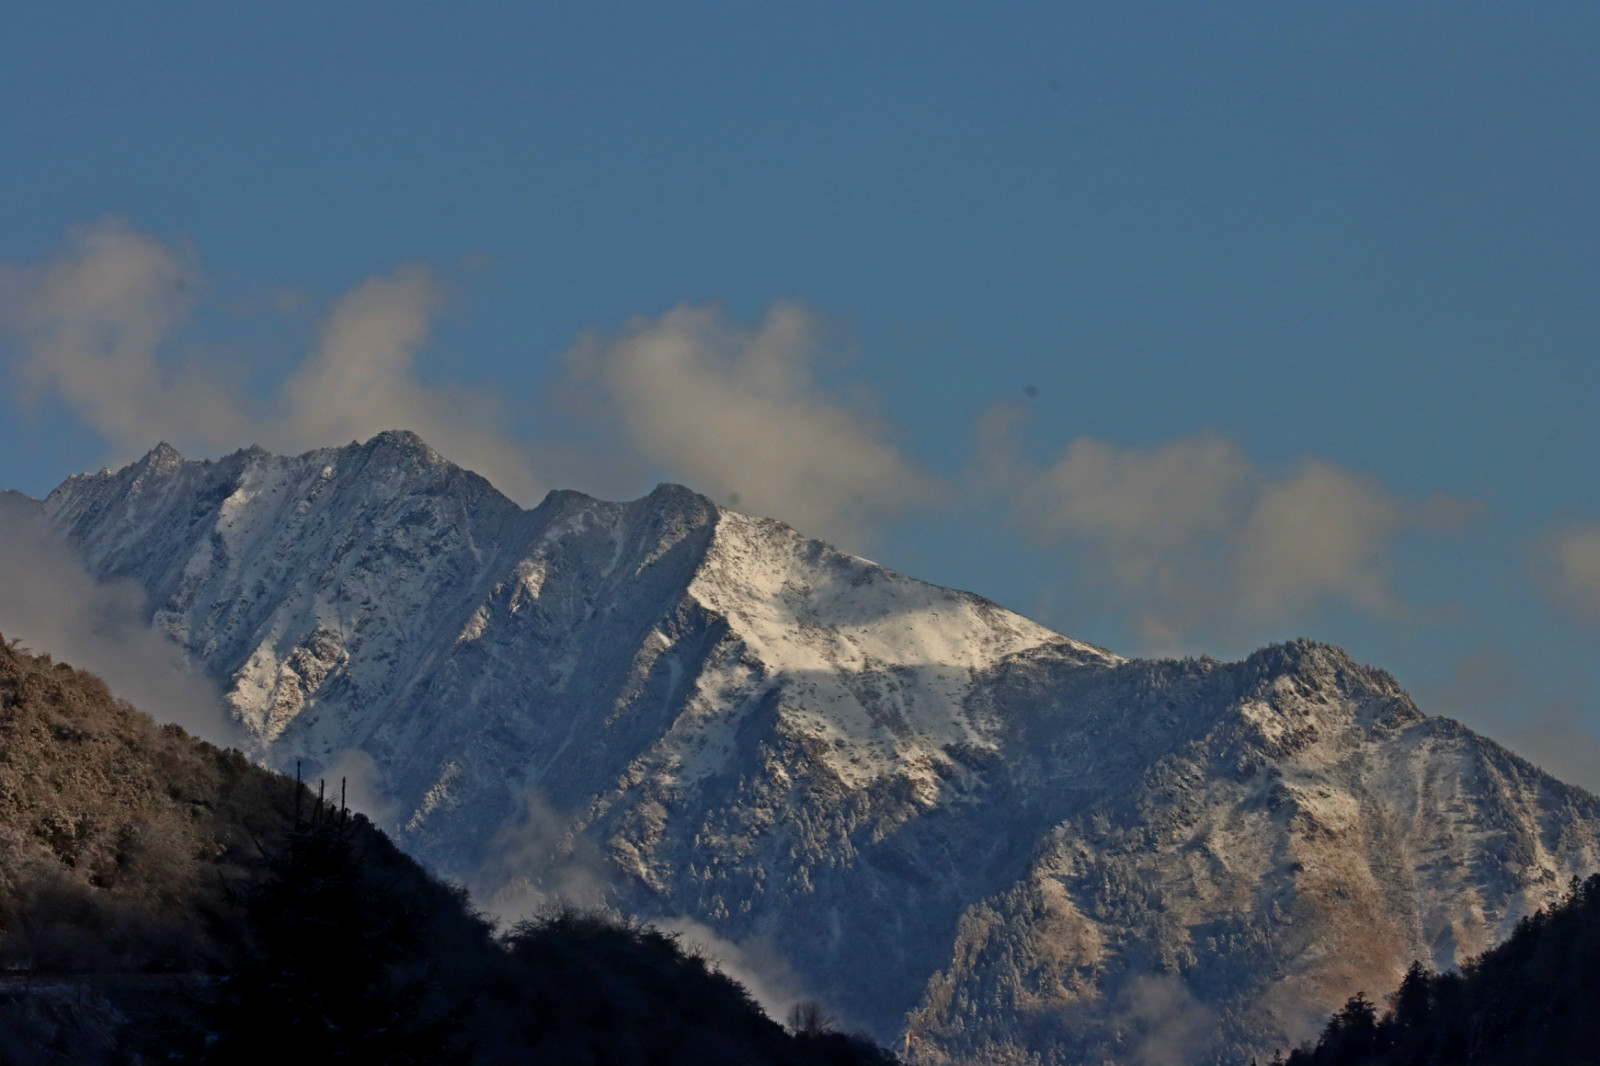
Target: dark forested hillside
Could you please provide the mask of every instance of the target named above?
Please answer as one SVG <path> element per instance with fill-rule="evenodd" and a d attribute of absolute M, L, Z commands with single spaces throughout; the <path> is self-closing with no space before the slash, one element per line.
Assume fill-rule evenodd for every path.
<path fill-rule="evenodd" d="M 1362 994 L 1352 998 L 1330 1021 L 1317 1043 L 1289 1054 L 1286 1066 L 1431 1066 L 1435 1064 L 1501 1066 L 1589 1066 L 1600 1063 L 1600 877 L 1599 873 L 1580 885 L 1575 879 L 1566 900 L 1553 909 L 1523 919 L 1507 941 L 1472 960 L 1457 973 L 1431 975 L 1419 964 L 1414 964 L 1383 1010 Z"/>
<path fill-rule="evenodd" d="M 277 845 L 293 818 L 294 783 L 251 765 L 241 755 L 194 740 L 176 726 L 159 727 L 146 715 L 112 696 L 99 678 L 0 640 L 0 964 L 8 970 L 67 972 L 189 971 L 216 966 L 225 947 L 214 940 L 238 909 L 228 886 L 247 882 L 262 871 L 261 847 Z"/>
<path fill-rule="evenodd" d="M 764 1015 L 741 986 L 661 931 L 598 913 L 554 911 L 496 937 L 460 891 L 435 880 L 370 824 L 281 777 L 152 720 L 112 695 L 97 678 L 0 640 L 0 1064 L 287 1061 L 369 1063 L 878 1063 L 891 1058 L 868 1042 L 811 1027 L 792 1033 Z"/>

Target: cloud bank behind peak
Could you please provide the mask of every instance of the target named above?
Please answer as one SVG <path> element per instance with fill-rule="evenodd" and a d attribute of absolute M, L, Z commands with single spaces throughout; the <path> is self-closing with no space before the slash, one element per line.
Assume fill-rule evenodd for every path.
<path fill-rule="evenodd" d="M 26 398 L 59 402 L 104 440 L 115 461 L 133 457 L 161 438 L 200 455 L 253 443 L 292 453 L 404 427 L 528 506 L 550 488 L 577 487 L 609 496 L 637 491 L 660 479 L 683 482 L 736 509 L 775 517 L 859 553 L 910 517 L 961 509 L 996 508 L 1026 537 L 1072 561 L 1080 593 L 1126 617 L 1147 652 L 1187 650 L 1195 639 L 1245 640 L 1334 607 L 1389 620 L 1406 611 L 1394 579 L 1396 537 L 1465 511 L 1448 498 L 1401 500 L 1373 476 L 1312 456 L 1288 473 L 1268 473 L 1225 435 L 1202 433 L 1136 448 L 1082 435 L 1046 462 L 1024 459 L 1021 409 L 1002 405 L 983 415 L 963 492 L 908 454 L 868 388 L 834 386 L 828 373 L 837 363 L 824 318 L 799 303 L 776 301 L 754 325 L 733 321 L 716 306 L 683 305 L 584 336 L 548 364 L 553 372 L 542 393 L 522 401 L 421 371 L 447 300 L 445 279 L 420 262 L 364 279 L 327 303 L 304 354 L 282 373 L 279 387 L 255 393 L 223 349 L 208 345 L 195 309 L 209 286 L 196 251 L 113 218 L 74 229 L 55 257 L 0 272 L 0 332 L 12 341 L 14 370 Z M 1582 573 L 1587 541 L 1575 532 L 1545 554 Z M 532 432 L 512 432 L 517 415 L 538 414 Z"/>
<path fill-rule="evenodd" d="M 586 335 L 567 353 L 545 403 L 553 423 L 586 423 L 580 444 L 551 433 L 520 437 L 509 431 L 510 405 L 501 397 L 448 382 L 424 382 L 417 367 L 445 303 L 445 285 L 429 267 L 415 262 L 364 280 L 333 300 L 317 327 L 315 344 L 270 396 L 253 396 L 224 357 L 189 344 L 187 360 L 173 354 L 194 327 L 196 295 L 205 278 L 196 252 L 114 218 L 75 228 L 55 258 L 0 273 L 0 325 L 15 343 L 15 370 L 27 401 L 60 401 L 106 442 L 113 461 L 127 460 L 161 439 L 200 454 L 256 443 L 275 451 L 295 452 L 362 439 L 393 427 L 413 430 L 454 461 L 483 474 L 514 499 L 529 505 L 550 488 L 604 481 L 602 489 L 622 492 L 652 480 L 680 480 L 739 508 L 767 514 L 858 551 L 868 547 L 888 522 L 941 503 L 944 485 L 903 453 L 869 402 L 854 402 L 823 387 L 815 373 L 825 333 L 819 316 L 795 304 L 777 303 L 754 329 L 733 323 L 717 308 L 684 306 L 631 321 L 618 336 Z"/>

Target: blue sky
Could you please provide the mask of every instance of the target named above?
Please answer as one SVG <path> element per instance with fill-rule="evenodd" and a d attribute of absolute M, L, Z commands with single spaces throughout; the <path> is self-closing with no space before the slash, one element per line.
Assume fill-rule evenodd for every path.
<path fill-rule="evenodd" d="M 406 420 L 448 456 L 489 473 L 527 504 L 554 485 L 629 497 L 666 478 L 780 517 L 922 578 L 976 590 L 1061 629 L 1127 652 L 1240 654 L 1268 641 L 1309 634 L 1393 670 L 1430 711 L 1454 713 L 1575 779 L 1600 751 L 1600 476 L 1600 9 L 1591 4 L 873 4 L 279 4 L 264 8 L 64 3 L 11 12 L 0 42 L 1 484 L 41 496 L 68 473 L 132 459 L 164 436 L 197 457 L 259 442 L 279 450 L 342 443 Z"/>

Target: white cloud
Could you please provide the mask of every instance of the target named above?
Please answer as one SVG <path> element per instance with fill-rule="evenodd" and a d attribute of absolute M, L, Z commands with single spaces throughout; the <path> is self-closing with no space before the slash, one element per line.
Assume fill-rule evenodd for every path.
<path fill-rule="evenodd" d="M 809 998 L 799 978 L 782 955 L 766 940 L 758 938 L 736 943 L 721 937 L 710 927 L 686 917 L 673 917 L 651 923 L 666 931 L 678 934 L 685 948 L 698 951 L 719 970 L 742 985 L 768 1016 L 777 1021 L 784 1021 L 795 1004 Z"/>
<path fill-rule="evenodd" d="M 1459 506 L 1441 499 L 1414 506 L 1398 501 L 1376 479 L 1312 458 L 1288 475 L 1272 476 L 1258 468 L 1235 443 L 1209 432 L 1144 448 L 1122 448 L 1087 436 L 1075 440 L 1052 462 L 1040 466 L 1021 457 L 1018 410 L 1004 407 L 990 412 L 980 429 L 980 472 L 1010 498 L 1013 515 L 1024 533 L 1044 544 L 1072 545 L 1085 550 L 1084 585 L 1133 619 L 1140 640 L 1152 651 L 1179 650 L 1198 633 L 1244 635 L 1336 605 L 1384 616 L 1402 609 L 1391 583 L 1393 538 L 1405 527 L 1435 525 Z"/>
<path fill-rule="evenodd" d="M 781 518 L 808 534 L 859 547 L 886 522 L 940 502 L 943 486 L 895 446 L 887 426 L 871 414 L 822 388 L 815 375 L 822 331 L 817 317 L 796 305 L 779 303 L 754 330 L 732 323 L 714 308 L 679 307 L 659 317 L 636 319 L 617 337 L 588 336 L 566 355 L 567 372 L 557 391 L 566 402 L 615 427 L 635 463 L 658 470 L 738 509 Z"/>
<path fill-rule="evenodd" d="M 1283 479 L 1262 481 L 1238 537 L 1235 577 L 1247 611 L 1261 618 L 1282 618 L 1313 607 L 1324 599 L 1341 601 L 1361 610 L 1383 615 L 1400 606 L 1391 588 L 1390 543 L 1406 520 L 1406 510 L 1376 479 L 1317 460 L 1307 460 L 1296 474 Z"/>
<path fill-rule="evenodd" d="M 1532 561 L 1535 581 L 1546 603 L 1562 615 L 1572 620 L 1592 625 L 1600 625 L 1600 522 L 1561 525 L 1550 531 L 1535 544 Z"/>
<path fill-rule="evenodd" d="M 407 263 L 388 275 L 367 279 L 333 302 L 320 327 L 318 346 L 291 375 L 280 395 L 260 402 L 247 398 L 224 366 L 196 361 L 174 366 L 167 351 L 191 323 L 195 291 L 204 278 L 193 250 L 168 245 L 113 218 L 72 230 L 64 254 L 37 267 L 8 270 L 0 279 L 0 326 L 20 341 L 19 376 L 29 395 L 58 397 L 111 446 L 114 462 L 132 458 L 162 439 L 201 453 L 256 443 L 277 451 L 297 451 L 361 440 L 388 429 L 411 429 L 455 461 L 487 476 L 512 497 L 532 503 L 547 486 L 528 449 L 502 430 L 504 406 L 488 395 L 455 386 L 422 384 L 416 373 L 416 356 L 429 340 L 432 320 L 443 306 L 442 286 L 424 265 Z"/>
<path fill-rule="evenodd" d="M 361 812 L 377 825 L 390 829 L 401 809 L 397 799 L 390 795 L 385 788 L 381 770 L 372 756 L 361 749 L 351 748 L 333 753 L 318 772 L 318 776 L 327 782 L 330 798 L 342 796 L 344 804 L 351 810 Z"/>
<path fill-rule="evenodd" d="M 541 793 L 531 789 L 522 796 L 521 810 L 497 827 L 483 864 L 467 876 L 466 883 L 477 905 L 502 928 L 536 916 L 551 905 L 567 904 L 583 908 L 605 905 L 610 893 L 610 871 L 591 838 L 574 828 L 572 820 L 551 806 Z"/>
<path fill-rule="evenodd" d="M 1111 1025 L 1131 1054 L 1130 1061 L 1138 1066 L 1181 1066 L 1202 1060 L 1212 1041 L 1212 1034 L 1217 1020 L 1209 1009 L 1195 998 L 1180 978 L 1169 975 L 1142 975 L 1129 982 L 1117 999 Z"/>
<path fill-rule="evenodd" d="M 525 792 L 518 812 L 498 826 L 481 866 L 465 877 L 475 905 L 502 930 L 562 906 L 606 909 L 617 894 L 613 881 L 616 873 L 590 837 L 578 828 L 572 818 L 555 809 L 537 789 Z M 723 938 L 707 925 L 684 915 L 653 918 L 652 925 L 679 936 L 686 949 L 699 951 L 710 963 L 744 986 L 774 1020 L 783 1020 L 792 1004 L 807 997 L 799 978 L 771 942 L 759 937 L 737 942 Z"/>
<path fill-rule="evenodd" d="M 414 430 L 449 459 L 482 474 L 525 505 L 556 485 L 632 491 L 654 477 L 682 482 L 726 505 L 787 520 L 804 532 L 861 549 L 886 522 L 940 502 L 943 486 L 896 447 L 889 427 L 863 403 L 844 398 L 818 382 L 823 332 L 818 317 L 792 304 L 777 304 L 754 329 L 735 324 L 713 308 L 679 307 L 659 317 L 634 320 L 618 336 L 589 335 L 566 353 L 552 404 L 579 432 L 530 443 L 507 432 L 507 404 L 485 392 L 420 380 L 417 365 L 445 299 L 441 281 L 417 262 L 365 280 L 335 300 L 321 321 L 317 343 L 275 396 L 252 399 L 224 359 L 176 365 L 171 350 L 191 332 L 195 295 L 205 279 L 196 255 L 113 219 L 73 229 L 64 252 L 49 262 L 0 274 L 0 329 L 20 342 L 17 371 L 32 395 L 58 398 L 109 443 L 114 463 L 131 459 L 162 439 L 203 455 L 255 443 L 283 453 L 336 445 L 391 429 Z"/>
<path fill-rule="evenodd" d="M 199 270 L 191 249 L 170 247 L 116 219 L 70 230 L 67 250 L 55 260 L 30 270 L 7 269 L 0 277 L 0 325 L 23 341 L 18 375 L 29 399 L 58 396 L 121 453 L 136 455 L 178 428 L 186 439 L 211 441 L 232 431 L 241 418 L 235 399 L 200 366 L 166 366 L 156 356 L 189 318 Z"/>
<path fill-rule="evenodd" d="M 175 722 L 199 737 L 225 747 L 240 744 L 243 732 L 228 716 L 219 689 L 190 666 L 180 648 L 146 623 L 144 596 L 132 582 L 98 583 L 69 549 L 52 538 L 37 518 L 37 503 L 11 493 L 0 495 L 0 633 L 8 640 L 21 640 L 26 647 L 100 676 L 116 694 L 162 722 Z"/>
<path fill-rule="evenodd" d="M 403 428 L 416 432 L 436 450 L 483 475 L 511 497 L 529 502 L 547 487 L 537 475 L 528 449 L 499 428 L 504 422 L 504 406 L 491 396 L 451 385 L 422 385 L 416 378 L 415 357 L 430 339 L 431 321 L 444 304 L 441 284 L 425 266 L 412 262 L 385 276 L 368 279 L 337 300 L 321 325 L 319 346 L 285 385 L 286 415 L 262 427 L 261 444 L 279 451 L 298 451 L 371 436 L 388 429 Z"/>

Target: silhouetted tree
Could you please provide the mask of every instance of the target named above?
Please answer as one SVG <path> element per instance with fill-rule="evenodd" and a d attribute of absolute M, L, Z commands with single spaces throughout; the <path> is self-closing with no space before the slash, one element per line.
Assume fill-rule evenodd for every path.
<path fill-rule="evenodd" d="M 1319 1055 L 1332 1062 L 1356 1061 L 1374 1051 L 1377 1031 L 1377 1014 L 1375 1004 L 1359 991 L 1334 1016 L 1325 1030 L 1318 1046 Z"/>
<path fill-rule="evenodd" d="M 221 1035 L 206 1056 L 213 1062 L 310 1060 L 331 1063 L 447 1064 L 469 1062 L 464 1021 L 467 1005 L 441 984 L 435 925 L 450 890 L 421 876 L 405 876 L 403 857 L 370 855 L 363 822 L 332 815 L 318 804 L 314 824 L 293 831 L 281 851 L 268 857 L 273 876 L 246 889 L 250 942 L 217 1003 L 212 1023 Z M 402 859 L 402 869 L 384 869 Z"/>
<path fill-rule="evenodd" d="M 1315 1046 L 1302 1047 L 1288 1055 L 1286 1066 L 1548 1066 L 1595 1066 L 1600 1060 L 1600 958 L 1600 874 L 1572 887 L 1556 908 L 1521 919 L 1506 942 L 1465 963 L 1460 972 L 1430 975 L 1420 962 L 1414 962 L 1389 1000 L 1390 1011 L 1378 1020 L 1372 1003 L 1359 993 L 1333 1016 Z"/>
<path fill-rule="evenodd" d="M 1407 1029 L 1424 1026 L 1429 1022 L 1431 1003 L 1429 983 L 1430 973 L 1420 961 L 1412 961 L 1398 989 L 1391 998 L 1393 1020 L 1400 1028 Z"/>
<path fill-rule="evenodd" d="M 835 1017 L 816 999 L 806 999 L 797 1002 L 791 1006 L 787 1018 L 787 1025 L 792 1033 L 809 1036 L 817 1036 L 834 1028 Z"/>

